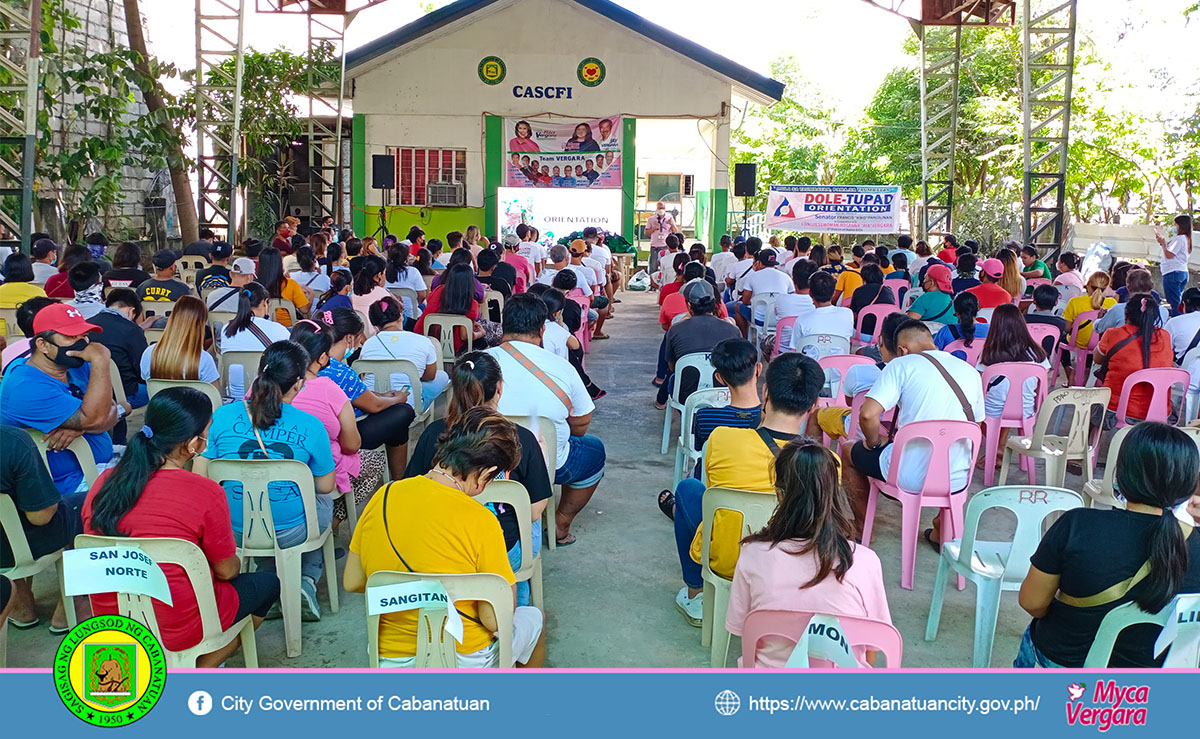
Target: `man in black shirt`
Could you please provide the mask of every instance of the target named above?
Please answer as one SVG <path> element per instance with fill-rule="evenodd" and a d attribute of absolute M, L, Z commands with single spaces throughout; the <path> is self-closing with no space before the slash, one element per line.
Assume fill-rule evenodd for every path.
<path fill-rule="evenodd" d="M 123 387 L 132 407 L 140 408 L 148 402 L 146 386 L 142 381 L 140 373 L 140 359 L 148 346 L 143 329 L 137 322 L 141 319 L 141 305 L 136 293 L 131 288 L 114 288 L 109 291 L 103 310 L 88 320 L 104 330 L 94 336 L 94 340 L 106 346 L 118 370 Z"/>
<path fill-rule="evenodd" d="M 228 266 L 233 253 L 232 245 L 226 242 L 212 242 L 210 252 L 211 266 L 199 272 L 196 277 L 196 284 L 198 292 L 210 289 L 229 286 L 231 284 L 230 273 Z"/>
<path fill-rule="evenodd" d="M 477 258 L 478 272 L 477 279 L 488 290 L 498 292 L 506 301 L 512 297 L 513 285 L 506 280 L 494 274 L 499 263 L 499 257 L 490 249 L 482 249 Z M 487 305 L 489 312 L 488 319 L 497 322 L 500 318 L 500 311 L 494 302 Z"/>
<path fill-rule="evenodd" d="M 142 283 L 137 289 L 138 296 L 143 303 L 154 302 L 173 302 L 184 296 L 193 294 L 190 286 L 176 278 L 178 270 L 177 262 L 179 254 L 171 250 L 163 250 L 154 254 L 152 262 L 156 270 L 155 277 Z M 147 310 L 148 313 L 160 313 L 160 321 L 155 323 L 154 328 L 165 328 L 166 313 L 162 311 Z"/>
<path fill-rule="evenodd" d="M 672 326 L 667 333 L 665 341 L 666 360 L 672 373 L 659 388 L 655 408 L 664 409 L 675 382 L 683 382 L 679 398 L 684 398 L 695 388 L 697 380 L 695 376 L 680 379 L 675 373 L 675 363 L 688 354 L 711 351 L 717 343 L 730 338 L 742 339 L 740 330 L 733 324 L 716 316 L 716 299 L 713 287 L 706 281 L 694 281 L 685 285 L 680 291 L 686 301 L 688 318 Z"/>
<path fill-rule="evenodd" d="M 210 258 L 212 242 L 204 240 L 198 240 L 187 245 L 181 255 L 192 256 L 202 256 L 207 259 Z"/>
<path fill-rule="evenodd" d="M 1033 292 L 1034 307 L 1025 315 L 1026 324 L 1041 324 L 1054 326 L 1059 329 L 1060 335 L 1059 341 L 1063 342 L 1067 341 L 1067 323 L 1063 317 L 1054 313 L 1055 306 L 1060 298 L 1057 288 L 1051 285 L 1039 285 Z M 1045 339 L 1043 347 L 1049 354 L 1054 348 L 1050 339 Z"/>

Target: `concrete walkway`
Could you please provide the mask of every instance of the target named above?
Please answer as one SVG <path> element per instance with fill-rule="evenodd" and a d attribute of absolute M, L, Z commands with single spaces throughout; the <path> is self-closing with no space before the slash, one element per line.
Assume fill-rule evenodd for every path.
<path fill-rule="evenodd" d="M 700 629 L 688 625 L 674 607 L 674 596 L 682 585 L 671 523 L 657 510 L 657 491 L 671 484 L 674 455 L 659 455 L 664 413 L 653 409 L 653 377 L 661 331 L 657 321 L 656 293 L 621 293 L 616 318 L 604 326 L 613 339 L 594 343 L 586 365 L 595 382 L 610 394 L 599 402 L 590 430 L 605 442 L 608 459 L 607 474 L 590 505 L 576 519 L 577 544 L 543 554 L 550 667 L 629 667 L 695 668 L 709 666 L 709 650 L 699 644 Z M 949 587 L 937 642 L 923 641 L 938 556 L 924 543 L 918 546 L 914 591 L 900 588 L 899 505 L 883 499 L 879 505 L 872 547 L 882 560 L 892 620 L 904 638 L 904 667 L 971 667 L 975 605 L 972 585 L 960 593 Z M 266 622 L 256 636 L 261 667 L 358 667 L 366 665 L 365 609 L 362 595 L 342 593 L 340 613 L 328 613 L 323 582 L 319 589 L 326 614 L 321 622 L 303 624 L 303 656 L 286 659 L 281 621 Z M 43 626 L 29 631 L 9 630 L 8 667 L 49 667 L 58 641 Z M 1029 617 L 1017 605 L 1016 593 L 1007 593 L 1002 602 L 991 666 L 1010 667 Z M 47 623 L 58 588 L 53 573 L 45 573 L 35 583 L 43 621 Z M 1011 523 L 1000 514 L 985 529 L 985 535 L 1001 538 L 1011 535 Z M 734 638 L 728 664 L 733 666 L 741 648 Z M 1079 478 L 1068 478 L 1068 487 L 1079 489 Z M 927 527 L 933 512 L 928 510 L 922 520 Z M 241 666 L 240 654 L 228 665 Z M 672 436 L 679 432 L 675 416 Z"/>

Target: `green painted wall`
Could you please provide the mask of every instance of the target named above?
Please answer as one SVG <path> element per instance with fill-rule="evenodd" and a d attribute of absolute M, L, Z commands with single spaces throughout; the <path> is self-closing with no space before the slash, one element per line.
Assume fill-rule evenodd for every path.
<path fill-rule="evenodd" d="M 713 243 L 708 237 L 710 218 L 710 192 L 706 190 L 697 190 L 695 193 L 695 238 L 704 243 L 711 251 L 713 247 Z"/>
<path fill-rule="evenodd" d="M 479 224 L 485 234 L 498 236 L 497 230 L 498 216 L 498 189 L 504 181 L 504 163 L 505 159 L 503 121 L 500 116 L 488 115 L 485 119 L 485 133 L 484 200 L 485 222 Z"/>
<path fill-rule="evenodd" d="M 445 241 L 446 234 L 452 231 L 466 232 L 468 225 L 478 225 L 485 234 L 491 233 L 485 226 L 486 213 L 485 208 L 423 208 L 406 206 L 387 208 L 388 230 L 402 240 L 413 225 L 417 225 L 425 232 L 427 238 L 437 238 Z M 378 227 L 378 216 L 371 214 L 365 214 L 365 227 L 361 231 L 356 229 L 356 233 L 371 235 Z"/>
<path fill-rule="evenodd" d="M 355 234 L 363 234 L 365 230 L 367 221 L 366 204 L 366 181 L 367 175 L 366 152 L 365 114 L 355 114 L 352 123 L 351 167 L 352 175 L 351 191 L 352 215 L 351 223 Z"/>
<path fill-rule="evenodd" d="M 625 118 L 623 125 L 623 150 L 622 154 L 623 164 L 623 182 L 622 186 L 623 196 L 622 235 L 632 243 L 636 243 L 635 233 L 636 227 L 637 192 L 637 175 L 636 136 L 637 122 L 635 118 Z"/>
<path fill-rule="evenodd" d="M 726 233 L 728 227 L 729 193 L 728 189 L 713 189 L 710 195 L 712 202 L 708 246 L 716 246 L 719 242 L 720 237 Z"/>

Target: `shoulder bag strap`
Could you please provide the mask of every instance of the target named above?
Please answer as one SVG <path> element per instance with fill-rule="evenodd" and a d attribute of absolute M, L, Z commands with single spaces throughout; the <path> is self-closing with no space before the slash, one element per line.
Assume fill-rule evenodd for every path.
<path fill-rule="evenodd" d="M 776 441 L 766 429 L 759 427 L 756 432 L 766 445 L 775 457 L 778 457 L 781 451 L 779 446 Z"/>
<path fill-rule="evenodd" d="M 1189 345 L 1184 351 L 1184 352 L 1177 357 L 1176 362 L 1178 363 L 1182 361 L 1190 351 L 1192 351 L 1200 342 L 1200 330 L 1198 330 Z"/>
<path fill-rule="evenodd" d="M 252 317 L 248 325 L 247 330 L 257 338 L 263 345 L 264 349 L 270 346 L 272 342 L 261 329 L 254 324 Z"/>
<path fill-rule="evenodd" d="M 1136 331 L 1129 336 L 1116 343 L 1111 351 L 1105 354 L 1095 370 L 1095 374 L 1099 377 L 1103 378 L 1106 373 L 1110 359 L 1114 356 L 1121 350 L 1139 337 Z"/>
<path fill-rule="evenodd" d="M 952 299 L 943 310 L 935 316 L 927 319 L 922 319 L 928 321 L 937 322 L 941 318 L 954 307 Z"/>
<path fill-rule="evenodd" d="M 1148 559 L 1137 571 L 1134 575 L 1127 579 L 1117 583 L 1101 592 L 1085 598 L 1074 597 L 1061 592 L 1057 593 L 1056 599 L 1069 606 L 1080 608 L 1088 608 L 1111 604 L 1123 598 L 1137 585 L 1148 576 L 1151 570 L 1151 563 Z M 1194 528 L 1179 520 L 1186 541 L 1190 536 Z"/>
<path fill-rule="evenodd" d="M 320 272 L 318 269 L 309 279 L 304 285 L 306 287 L 310 286 L 320 274 Z"/>
<path fill-rule="evenodd" d="M 933 364 L 952 390 L 960 403 L 966 419 L 973 423 L 977 421 L 971 406 L 967 400 L 964 392 L 959 384 L 942 365 L 942 364 L 924 352 L 916 352 L 917 355 L 923 357 L 932 364 Z"/>
<path fill-rule="evenodd" d="M 539 368 L 527 357 L 507 341 L 499 346 L 535 377 L 561 401 L 566 407 L 569 415 L 573 413 L 573 405 L 567 393 L 551 378 L 545 372 Z"/>

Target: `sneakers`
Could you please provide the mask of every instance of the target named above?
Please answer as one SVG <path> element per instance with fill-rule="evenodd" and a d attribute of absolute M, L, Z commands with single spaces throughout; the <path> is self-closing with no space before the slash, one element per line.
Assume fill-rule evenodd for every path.
<path fill-rule="evenodd" d="M 317 600 L 316 583 L 307 577 L 301 577 L 301 596 L 300 601 L 302 621 L 306 622 L 321 621 L 321 616 L 320 609 Z"/>
<path fill-rule="evenodd" d="M 675 603 L 676 607 L 684 616 L 689 625 L 696 627 L 702 627 L 703 609 L 703 593 L 699 594 L 693 598 L 688 596 L 688 587 L 684 586 L 677 595 Z"/>

